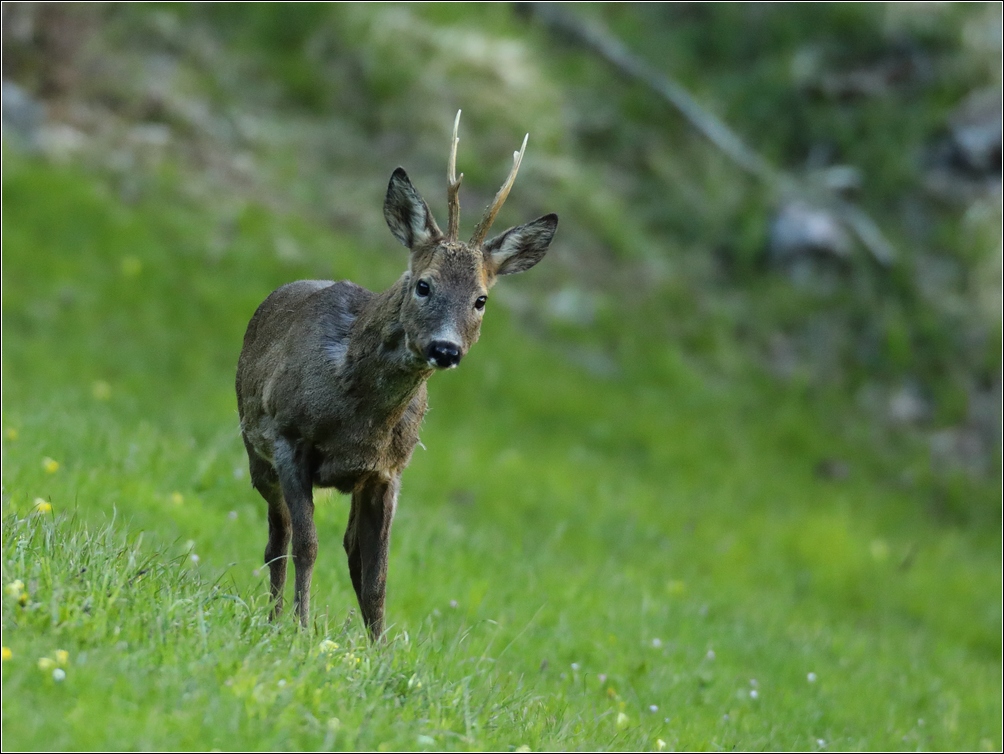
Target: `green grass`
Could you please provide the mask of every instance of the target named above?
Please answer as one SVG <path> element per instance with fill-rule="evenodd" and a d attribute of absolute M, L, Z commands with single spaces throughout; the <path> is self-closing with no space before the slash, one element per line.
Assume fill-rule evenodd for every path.
<path fill-rule="evenodd" d="M 737 356 L 726 372 L 710 372 L 664 333 L 673 301 L 610 313 L 578 341 L 526 329 L 503 302 L 524 280 L 502 280 L 480 342 L 459 371 L 434 377 L 423 442 L 405 476 L 391 553 L 387 643 L 371 648 L 365 639 L 340 544 L 348 506 L 339 495 L 319 494 L 316 517 L 321 545 L 313 586 L 314 624 L 310 631 L 267 621 L 264 504 L 249 486 L 231 384 L 243 330 L 256 305 L 278 284 L 302 277 L 347 277 L 375 289 L 391 284 L 406 262 L 390 237 L 381 249 L 362 249 L 351 239 L 263 207 L 247 208 L 223 243 L 210 243 L 221 222 L 211 207 L 186 200 L 170 175 L 147 181 L 134 204 L 124 203 L 100 177 L 6 154 L 4 174 L 3 343 L 3 583 L 23 582 L 27 599 L 3 596 L 3 732 L 12 749 L 156 748 L 629 749 L 786 749 L 992 749 L 1001 747 L 1001 589 L 998 483 L 931 478 L 924 448 L 890 450 L 838 394 L 771 383 Z M 615 366 L 599 377 L 568 355 L 600 354 Z M 827 458 L 847 463 L 847 479 L 822 479 L 813 469 Z M 275 252 L 278 237 L 304 250 L 295 262 Z M 45 662 L 68 652 L 59 682 Z"/>

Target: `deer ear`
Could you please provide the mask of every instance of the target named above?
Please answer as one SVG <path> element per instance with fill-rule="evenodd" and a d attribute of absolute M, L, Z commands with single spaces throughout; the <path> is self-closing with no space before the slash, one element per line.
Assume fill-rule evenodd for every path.
<path fill-rule="evenodd" d="M 495 269 L 495 275 L 504 275 L 522 272 L 534 266 L 543 258 L 551 242 L 558 223 L 557 214 L 549 214 L 523 225 L 512 228 L 485 243 L 484 253 Z"/>
<path fill-rule="evenodd" d="M 412 184 L 403 168 L 398 167 L 391 176 L 388 187 L 384 205 L 384 217 L 393 235 L 406 247 L 413 249 L 438 238 L 442 235 L 428 207 Z"/>

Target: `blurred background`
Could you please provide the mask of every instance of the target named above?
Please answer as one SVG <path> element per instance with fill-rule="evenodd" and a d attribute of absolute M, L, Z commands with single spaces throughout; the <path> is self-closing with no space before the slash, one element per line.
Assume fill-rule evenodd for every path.
<path fill-rule="evenodd" d="M 304 217 L 401 263 L 381 219 L 382 188 L 392 168 L 404 164 L 440 218 L 444 215 L 443 177 L 452 115 L 462 107 L 460 169 L 465 175 L 462 223 L 469 227 L 498 186 L 525 130 L 531 134 L 527 161 L 501 222 L 511 225 L 553 210 L 563 219 L 549 262 L 496 297 L 525 332 L 601 379 L 618 380 L 627 361 L 645 360 L 646 343 L 668 343 L 709 378 L 742 387 L 754 373 L 841 404 L 839 409 L 865 418 L 882 444 L 924 444 L 935 477 L 990 478 L 1000 473 L 1001 349 L 1001 20 L 997 4 L 797 5 L 620 4 L 572 6 L 525 3 L 490 5 L 167 4 L 117 5 L 6 3 L 3 9 L 3 148 L 54 163 L 80 166 L 128 205 L 172 175 L 180 193 L 212 218 L 204 256 L 264 253 L 289 261 L 310 259 L 313 275 L 343 278 L 338 261 L 306 248 L 267 217 Z M 240 242 L 241 228 L 262 222 L 262 249 Z M 819 467 L 820 474 L 845 475 L 838 458 Z"/>

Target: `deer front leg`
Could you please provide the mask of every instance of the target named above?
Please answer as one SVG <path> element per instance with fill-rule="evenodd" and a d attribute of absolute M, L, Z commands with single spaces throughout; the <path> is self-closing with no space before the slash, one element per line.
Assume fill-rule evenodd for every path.
<path fill-rule="evenodd" d="M 288 508 L 288 514 L 292 532 L 292 557 L 295 570 L 294 607 L 302 626 L 307 627 L 309 619 L 309 596 L 312 574 L 317 552 L 317 537 L 313 518 L 314 506 L 312 498 L 312 485 L 310 471 L 303 456 L 302 448 L 299 444 L 295 446 L 286 439 L 282 438 L 275 443 L 275 465 L 283 497 Z"/>
<path fill-rule="evenodd" d="M 274 621 L 283 611 L 283 594 L 286 577 L 288 551 L 291 535 L 291 526 L 289 513 L 281 492 L 278 476 L 270 463 L 261 457 L 245 439 L 245 443 L 249 458 L 249 465 L 252 484 L 268 504 L 269 537 L 264 554 L 264 561 L 270 572 L 270 587 L 273 604 L 271 616 Z"/>
<path fill-rule="evenodd" d="M 373 641 L 381 638 L 384 626 L 384 609 L 390 534 L 399 488 L 399 477 L 383 477 L 374 475 L 361 483 L 353 493 L 349 521 L 344 540 L 344 544 L 348 557 L 350 574 L 365 624 Z"/>

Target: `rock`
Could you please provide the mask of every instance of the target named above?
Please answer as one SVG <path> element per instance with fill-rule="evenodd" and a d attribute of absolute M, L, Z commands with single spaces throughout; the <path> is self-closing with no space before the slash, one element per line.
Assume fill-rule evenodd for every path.
<path fill-rule="evenodd" d="M 999 202 L 999 192 L 1001 188 L 1002 154 L 1002 98 L 1000 90 L 975 90 L 958 106 L 946 122 L 947 133 L 932 144 L 927 160 L 928 168 L 925 174 L 924 185 L 928 192 L 946 202 L 968 204 L 987 194 L 997 194 L 995 201 Z"/>
<path fill-rule="evenodd" d="M 4 138 L 15 145 L 23 147 L 35 147 L 39 130 L 45 118 L 45 107 L 34 100 L 23 88 L 12 82 L 5 80 L 2 83 L 2 126 Z"/>
<path fill-rule="evenodd" d="M 768 260 L 772 266 L 786 270 L 794 283 L 803 285 L 812 283 L 834 268 L 841 268 L 849 262 L 853 246 L 851 238 L 839 220 L 829 211 L 815 207 L 801 201 L 793 201 L 781 207 L 771 224 L 768 243 Z"/>
<path fill-rule="evenodd" d="M 797 200 L 782 207 L 775 217 L 771 225 L 769 244 L 769 249 L 772 260 L 782 263 L 800 255 L 809 254 L 831 255 L 842 259 L 849 257 L 852 247 L 850 238 L 838 220 L 828 211 L 816 208 Z"/>
<path fill-rule="evenodd" d="M 862 171 L 854 165 L 831 165 L 816 171 L 817 178 L 823 186 L 836 193 L 846 196 L 859 192 L 864 182 Z"/>
<path fill-rule="evenodd" d="M 897 390 L 889 397 L 888 406 L 888 417 L 894 424 L 917 424 L 930 418 L 931 408 L 928 402 L 916 387 L 909 384 L 905 384 Z"/>
<path fill-rule="evenodd" d="M 1002 167 L 1002 96 L 998 88 L 990 90 L 979 90 L 971 93 L 950 117 L 949 122 L 953 161 L 956 167 L 976 177 L 1000 176 Z"/>
<path fill-rule="evenodd" d="M 989 453 L 978 432 L 966 427 L 953 427 L 932 433 L 929 438 L 932 463 L 935 469 L 942 472 L 959 470 L 975 478 L 989 474 L 990 464 Z"/>
<path fill-rule="evenodd" d="M 62 123 L 48 123 L 39 129 L 36 137 L 37 145 L 46 156 L 55 161 L 67 161 L 84 147 L 87 139 L 85 133 L 70 125 Z"/>

